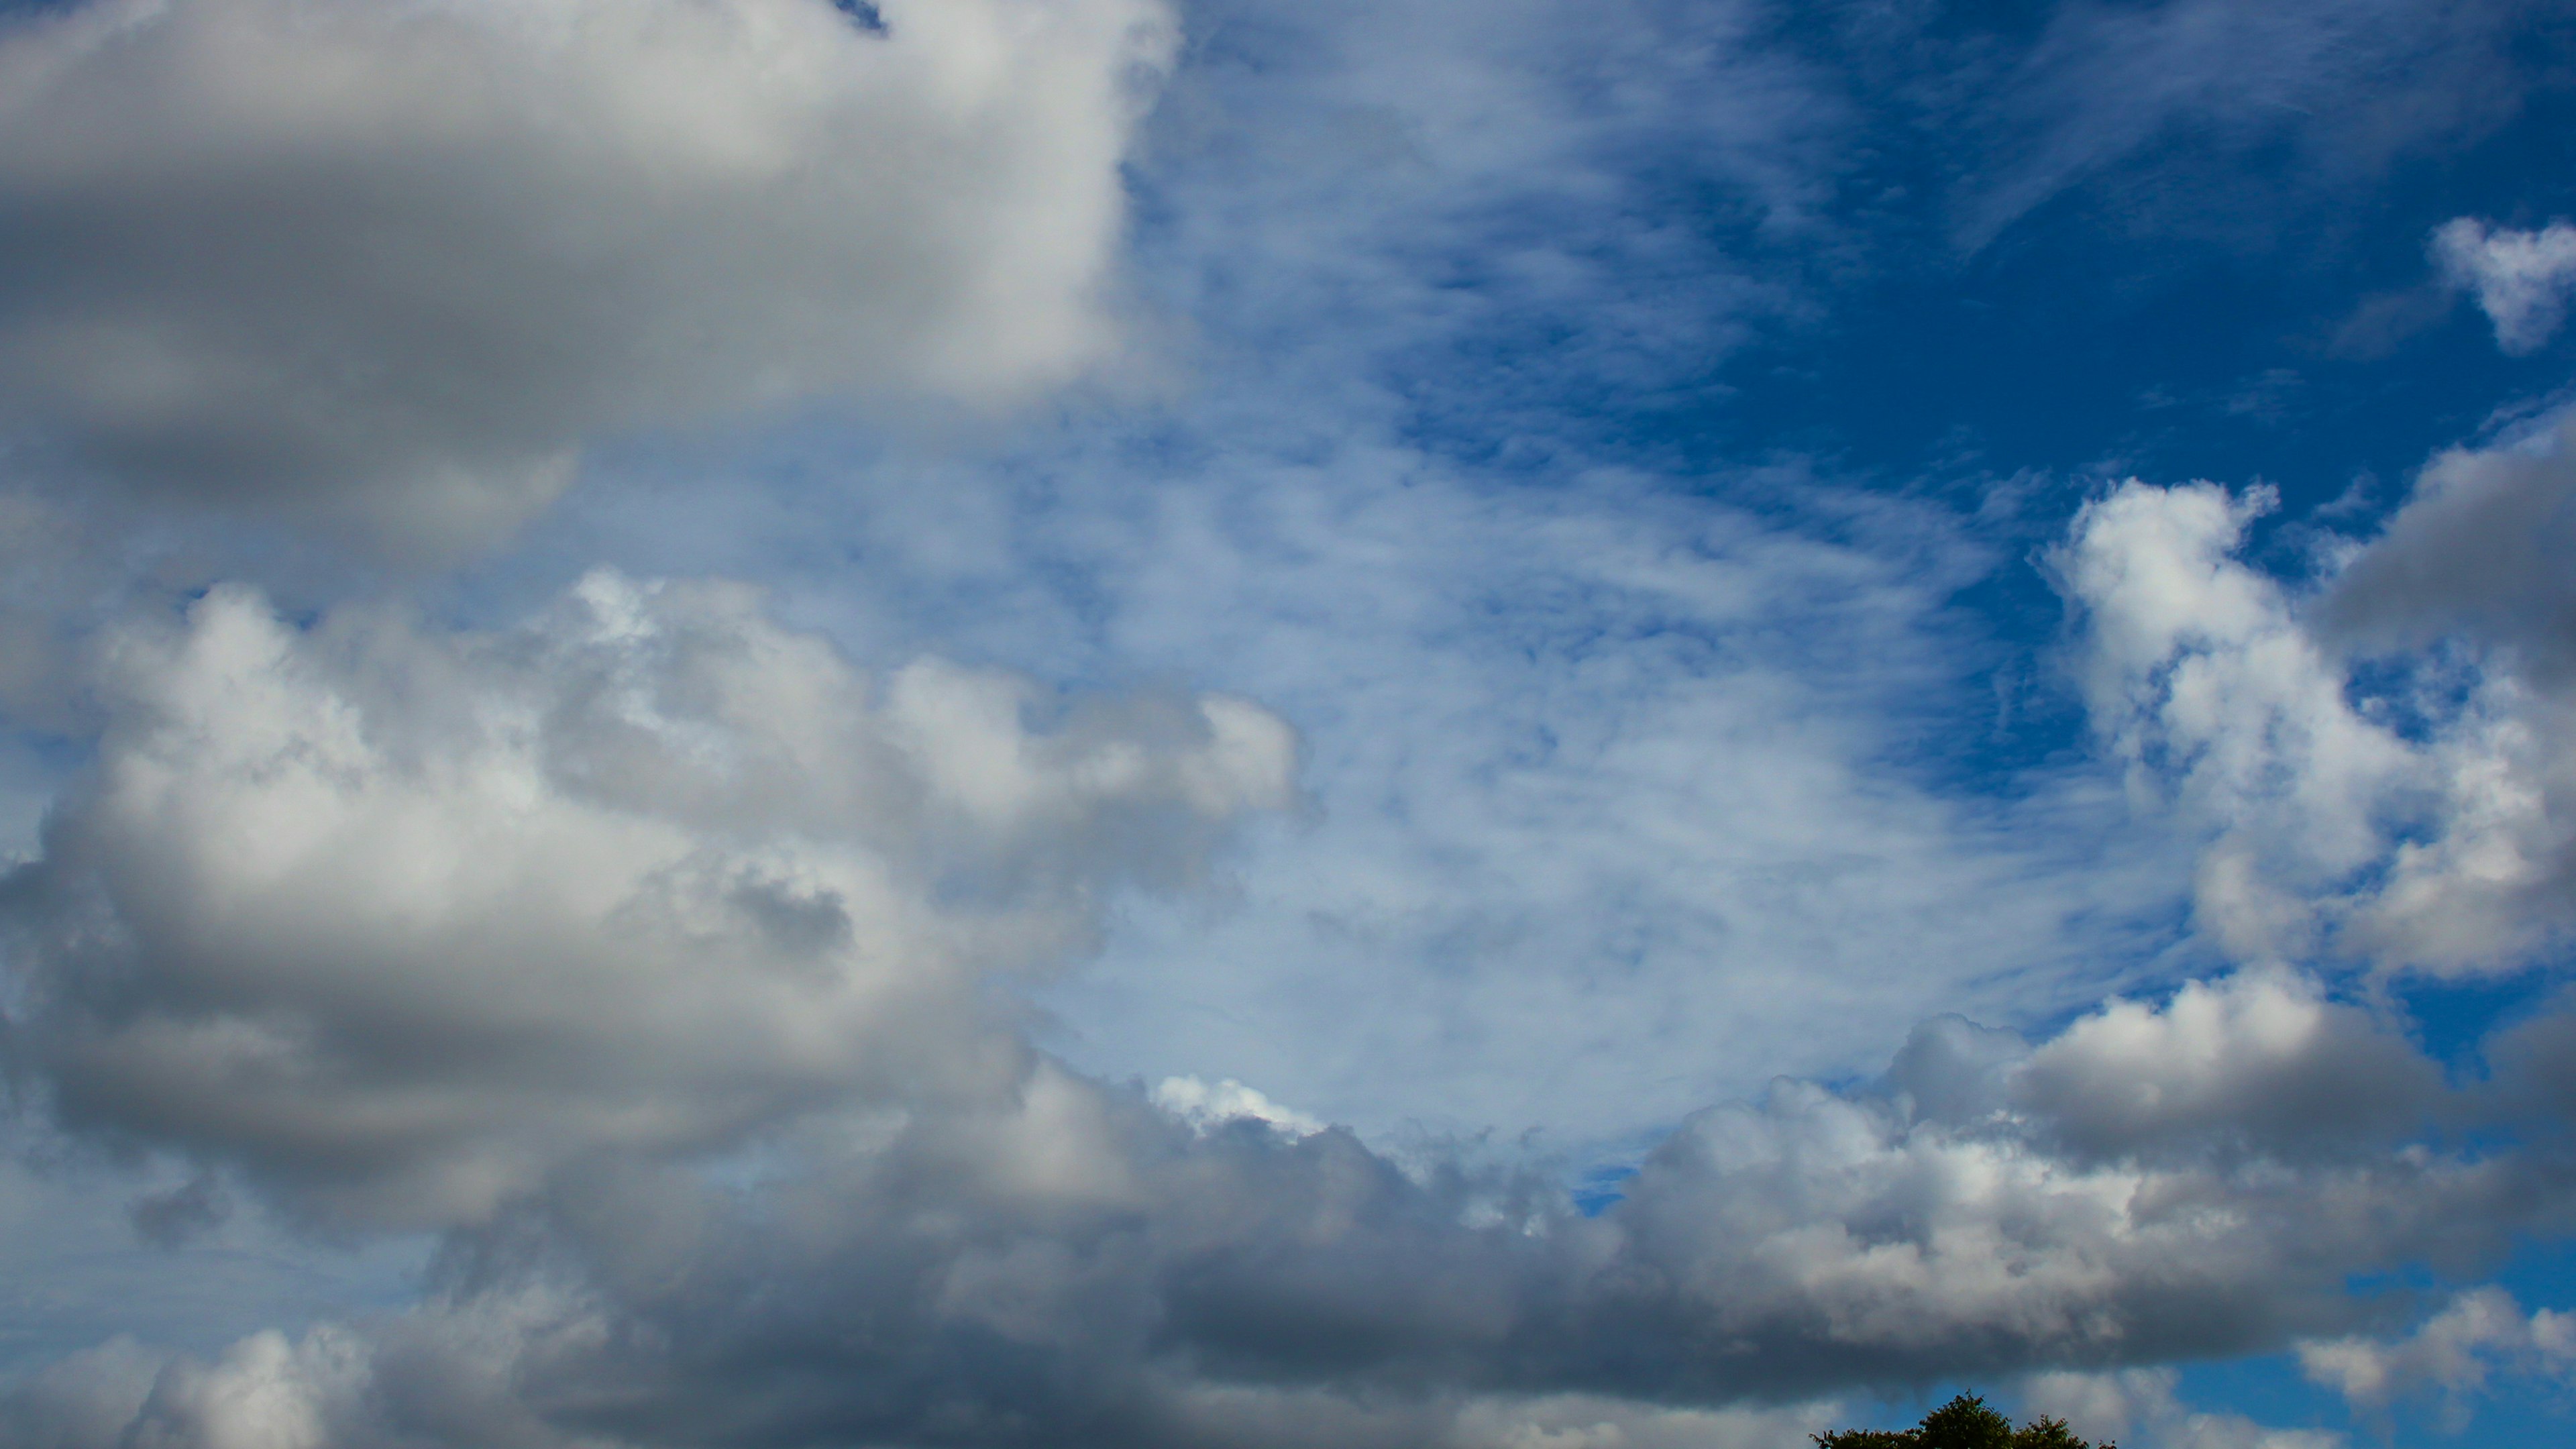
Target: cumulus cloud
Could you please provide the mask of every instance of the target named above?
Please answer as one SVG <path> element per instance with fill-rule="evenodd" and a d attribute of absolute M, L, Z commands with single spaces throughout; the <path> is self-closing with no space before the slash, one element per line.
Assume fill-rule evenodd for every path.
<path fill-rule="evenodd" d="M 1121 883 L 1186 884 L 1237 815 L 1289 802 L 1294 738 L 1272 715 L 1227 698 L 1057 699 L 1017 677 L 924 661 L 872 681 L 819 640 L 766 623 L 751 592 L 722 584 L 641 584 L 600 572 L 529 627 L 485 636 L 441 636 L 384 616 L 341 615 L 298 628 L 244 589 L 211 592 L 169 626 L 131 628 L 109 649 L 98 686 L 110 719 L 90 781 L 56 806 L 39 857 L 0 882 L 14 991 L 7 1051 L 66 1124 L 250 1168 L 333 1216 L 434 1226 L 473 1218 L 592 1151 L 714 1151 L 818 1105 L 957 1089 L 1016 1071 L 1017 1047 L 981 991 L 994 978 L 1027 978 L 1086 950 Z"/>
<path fill-rule="evenodd" d="M 1275 1102 L 1264 1094 L 1230 1078 L 1213 1085 L 1194 1077 L 1170 1077 L 1157 1084 L 1149 1095 L 1154 1105 L 1203 1132 L 1230 1122 L 1255 1121 L 1280 1132 L 1301 1138 L 1325 1130 L 1327 1123 Z"/>
<path fill-rule="evenodd" d="M 2576 227 L 2560 222 L 2540 230 L 2492 229 L 2480 219 L 2462 217 L 2445 224 L 2434 232 L 2430 249 L 2446 283 L 2473 294 L 2493 326 L 2498 347 L 2508 354 L 2528 354 L 2543 346 L 2563 323 L 2570 291 L 2576 291 Z"/>
<path fill-rule="evenodd" d="M 2177 1100 L 2148 1151 L 2072 1153 L 2044 1077 L 2079 1056 L 2094 1091 L 2134 1104 L 2172 1075 L 2129 1047 L 2144 1032 L 2191 1061 L 2259 1060 L 2258 1090 L 2337 1075 L 2353 1048 L 2307 988 L 2259 976 L 2211 985 L 2177 1010 L 2114 1007 L 2017 1061 L 1952 1054 L 2002 1081 L 2004 1108 L 1966 1121 L 1924 1115 L 1910 1092 L 1780 1082 L 1765 1099 L 1701 1112 L 1654 1150 L 1617 1205 L 1587 1218 L 1547 1178 L 1429 1158 L 1399 1164 L 1342 1131 L 1284 1132 L 1248 1115 L 1201 1123 L 1038 1058 L 987 1091 L 812 1114 L 772 1136 L 758 1162 L 709 1170 L 642 1153 L 594 1153 L 449 1236 L 425 1303 L 372 1324 L 245 1340 L 214 1364 L 154 1359 L 145 1393 L 131 1350 L 72 1361 L 23 1391 L 187 1444 L 252 1420 L 335 1445 L 893 1442 L 1172 1445 L 1759 1443 L 1833 1419 L 1829 1395 L 1855 1386 L 2051 1369 L 2094 1371 L 2334 1337 L 2357 1326 L 2348 1275 L 2427 1257 L 2470 1263 L 2550 1218 L 2566 1169 L 2548 1154 L 2445 1155 L 2393 1126 L 2289 1154 L 2211 1123 L 2204 1102 Z M 2165 1414 L 2174 1444 L 2292 1446 L 2225 1417 Z M 2310 1021 L 2307 1031 L 2260 1030 L 2280 1016 Z M 2176 1150 L 2193 1133 L 2232 1151 Z M 1938 1086 L 1918 1052 L 1911 1080 Z"/>
<path fill-rule="evenodd" d="M 0 41 L 0 393 L 18 439 L 163 495 L 267 504 L 360 529 L 389 547 L 436 554 L 506 529 L 565 487 L 584 441 L 605 434 L 854 399 L 1007 402 L 1097 362 L 1113 339 L 1107 283 L 1122 224 L 1121 156 L 1173 31 L 1155 0 L 884 0 L 872 25 L 830 0 L 452 0 L 395 7 L 356 0 L 93 0 L 9 18 Z"/>
<path fill-rule="evenodd" d="M 2124 1370 L 2110 1373 L 2051 1373 L 2034 1376 L 2021 1395 L 2027 1412 L 2064 1419 L 2079 1436 L 2144 1449 L 2343 1449 L 2349 1439 L 2339 1432 L 2266 1426 L 2239 1414 L 2199 1412 L 2182 1402 L 2175 1391 L 2179 1375 L 2170 1368 Z"/>
<path fill-rule="evenodd" d="M 2305 951 L 2315 925 L 2310 900 L 2371 861 L 2384 849 L 2379 811 L 2419 765 L 2405 741 L 2350 707 L 2336 663 L 2300 626 L 2280 585 L 2235 558 L 2249 524 L 2271 504 L 2261 491 L 2240 498 L 2208 483 L 2168 489 L 2130 483 L 2083 509 L 2055 560 L 2064 590 L 2086 612 L 2080 679 L 2090 714 L 2139 789 L 2162 791 L 2218 832 L 2200 868 L 2197 895 L 2202 921 L 2239 957 L 2259 958 Z"/>
<path fill-rule="evenodd" d="M 2410 1045 L 2359 1007 L 2327 1001 L 2313 979 L 2265 969 L 2220 984 L 2189 982 L 2159 1009 L 2137 1002 L 2112 1002 L 2033 1054 L 2014 1077 L 2012 1099 L 2054 1126 L 2065 1142 L 2087 1153 L 2129 1155 L 2211 1147 L 2291 1157 L 2399 1137 L 2423 1126 L 2443 1092 L 2440 1074 Z"/>
<path fill-rule="evenodd" d="M 2166 1362 L 2352 1333 L 2349 1275 L 2425 1260 L 2472 1265 L 2557 1213 L 2567 1172 L 2554 1145 L 2474 1156 L 2443 1150 L 2421 1124 L 2465 1107 L 2387 1026 L 2305 978 L 2255 970 L 2148 1005 L 2115 1001 L 2039 1046 L 1955 1019 L 1926 1026 L 1880 1082 L 1845 1091 L 1797 1081 L 1693 1115 L 1648 1153 L 1617 1204 L 1587 1216 L 1549 1173 L 1431 1149 L 1394 1157 L 1232 1082 L 1115 1087 L 1031 1050 L 1011 990 L 1090 950 L 1121 892 L 1196 882 L 1245 813 L 1290 804 L 1296 740 L 1279 719 L 1226 696 L 1061 697 L 1014 676 L 925 661 L 877 676 L 767 617 L 747 589 L 594 574 L 524 626 L 464 634 L 365 609 L 294 622 L 240 588 L 113 634 L 95 676 L 106 729 L 87 780 L 57 806 L 38 857 L 7 878 L 10 1068 L 67 1132 L 195 1160 L 254 1198 L 344 1233 L 425 1226 L 443 1235 L 425 1299 L 381 1319 L 248 1338 L 210 1361 L 106 1348 L 27 1382 L 25 1421 L 66 1424 L 52 1445 L 813 1443 L 1214 1445 L 1749 1443 L 1824 1421 L 1823 1400 L 1860 1385 Z M 184 1231 L 193 1184 L 151 1213 Z"/>
<path fill-rule="evenodd" d="M 2351 1337 L 2301 1343 L 2297 1351 L 2303 1373 L 2314 1382 L 2331 1386 L 2358 1408 L 2384 1411 L 2397 1397 L 2426 1390 L 2440 1390 L 2452 1414 L 2464 1425 L 2467 1398 L 2484 1390 L 2491 1374 L 2502 1372 L 2576 1378 L 2576 1316 L 2544 1309 L 2525 1315 L 2510 1294 L 2499 1288 L 2484 1287 L 2459 1294 L 2410 1333 L 2394 1340 Z"/>
<path fill-rule="evenodd" d="M 2576 416 L 2561 416 L 2524 435 L 2493 446 L 2447 450 L 2425 467 L 2411 494 L 2370 544 L 2347 562 L 2318 607 L 2318 630 L 2338 646 L 2382 654 L 2424 647 L 2459 636 L 2508 651 L 2511 666 L 2550 687 L 2576 682 L 2576 583 L 2563 563 L 2576 544 Z"/>
<path fill-rule="evenodd" d="M 2568 883 L 2576 877 L 2576 704 L 2566 622 L 2576 611 L 2559 562 L 2571 531 L 2570 436 L 2564 419 L 2519 438 L 2438 457 L 2379 535 L 2353 546 L 2322 590 L 2302 591 L 2258 570 L 2239 556 L 2268 494 L 2233 495 L 2209 483 L 2163 489 L 2130 482 L 2085 508 L 2056 559 L 2063 589 L 2081 612 L 2080 676 L 2094 724 L 2128 766 L 2140 803 L 2174 808 L 2206 834 L 2195 890 L 2198 921 L 2224 950 L 2249 961 L 2335 951 L 2383 966 L 2450 974 L 2519 968 L 2576 925 Z"/>

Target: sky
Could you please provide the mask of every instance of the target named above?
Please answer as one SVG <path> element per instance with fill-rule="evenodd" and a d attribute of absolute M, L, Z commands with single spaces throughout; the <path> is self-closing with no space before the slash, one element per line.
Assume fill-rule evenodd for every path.
<path fill-rule="evenodd" d="M 1960 1390 L 2134 1449 L 2404 1449 L 2561 1436 L 2576 1402 L 2576 22 L 2542 0 L 1374 0 L 0 0 L 0 1449 L 1792 1449 L 1823 1428 L 1903 1425 Z"/>

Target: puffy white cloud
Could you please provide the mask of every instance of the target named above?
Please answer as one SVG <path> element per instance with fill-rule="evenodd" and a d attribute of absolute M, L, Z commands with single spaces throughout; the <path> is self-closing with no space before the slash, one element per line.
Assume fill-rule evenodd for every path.
<path fill-rule="evenodd" d="M 1327 1124 L 1294 1109 L 1281 1105 L 1260 1092 L 1230 1078 L 1213 1085 L 1194 1077 L 1171 1077 L 1155 1085 L 1149 1096 L 1156 1106 L 1202 1132 L 1232 1121 L 1255 1121 L 1280 1132 L 1301 1138 L 1325 1130 Z"/>
<path fill-rule="evenodd" d="M 2022 1064 L 2012 1079 L 2012 1100 L 2051 1123 L 2064 1141 L 2085 1152 L 2123 1155 L 2212 1148 L 2263 1151 L 2290 1157 L 2396 1137 L 2423 1126 L 2443 1091 L 2439 1072 L 2409 1045 L 2358 1007 L 2329 1002 L 2313 980 L 2267 969 L 2219 983 L 2189 982 L 2161 1008 L 2116 1001 L 2077 1023 Z"/>
<path fill-rule="evenodd" d="M 181 1360 L 164 1367 L 128 1431 L 126 1442 L 136 1449 L 327 1449 L 335 1440 L 333 1420 L 351 1417 L 350 1399 L 364 1386 L 367 1368 L 364 1348 L 337 1330 L 324 1328 L 293 1344 L 273 1330 L 237 1342 L 212 1367 Z"/>
<path fill-rule="evenodd" d="M 2465 1397 L 2485 1390 L 2490 1374 L 2499 1371 L 2567 1377 L 2576 1374 L 2576 1316 L 2542 1308 L 2526 1316 L 2510 1294 L 2499 1288 L 2483 1287 L 2460 1294 L 2405 1336 L 2388 1342 L 2360 1336 L 2305 1342 L 2297 1347 L 2302 1370 L 2312 1381 L 2331 1386 L 2357 1407 L 2383 1411 L 2399 1396 L 2428 1389 L 2440 1389 L 2455 1416 L 2466 1412 Z"/>
<path fill-rule="evenodd" d="M 2208 483 L 2165 489 L 2129 482 L 2083 510 L 2057 560 L 2065 593 L 2083 612 L 2080 672 L 2095 725 L 2129 763 L 2141 800 L 2167 798 L 2206 840 L 2195 889 L 2199 922 L 2224 949 L 2244 960 L 2336 951 L 2385 966 L 2450 974 L 2518 968 L 2576 924 L 2576 700 L 2566 624 L 2576 607 L 2559 562 L 2576 529 L 2567 425 L 2563 418 L 2525 436 L 2437 458 L 2381 534 L 2354 547 L 2322 591 L 2303 595 L 2237 557 L 2265 495 L 2232 496 Z"/>
<path fill-rule="evenodd" d="M 2079 1436 L 2141 1449 L 2340 1449 L 2349 1442 L 2342 1432 L 2265 1426 L 2238 1414 L 2198 1412 L 2183 1403 L 2175 1392 L 2178 1376 L 2171 1368 L 2125 1370 L 2109 1373 L 2051 1373 L 2034 1376 L 2024 1387 L 2023 1400 L 2027 1411 L 2064 1419 Z"/>
<path fill-rule="evenodd" d="M 2563 322 L 2570 293 L 2576 290 L 2576 227 L 2560 222 L 2540 230 L 2492 229 L 2482 220 L 2462 216 L 2435 230 L 2430 249 L 2446 281 L 2455 287 L 2472 292 L 2493 326 L 2498 347 L 2508 354 L 2528 354 L 2546 343 Z"/>
<path fill-rule="evenodd" d="M 42 856 L 7 878 L 12 1060 L 77 1127 L 247 1165 L 323 1210 L 360 1221 L 441 1224 L 475 1218 L 588 1153 L 714 1151 L 820 1105 L 988 1090 L 1017 1076 L 1021 1050 L 982 990 L 990 980 L 1040 973 L 1087 948 L 1121 883 L 1186 884 L 1239 813 L 1289 803 L 1295 740 L 1275 717 L 1230 698 L 1055 699 L 1017 677 L 923 661 L 871 682 L 821 641 L 766 623 L 751 592 L 718 584 L 638 584 L 602 572 L 528 628 L 445 638 L 387 617 L 346 614 L 298 628 L 245 590 L 215 590 L 169 627 L 129 629 L 113 644 L 99 687 L 110 720 L 92 776 L 48 820 Z"/>
<path fill-rule="evenodd" d="M 849 399 L 1007 402 L 1097 362 L 1113 340 L 1107 284 L 1123 222 L 1119 166 L 1142 101 L 1173 42 L 1170 18 L 1156 0 L 883 0 L 873 27 L 828 0 L 470 0 L 388 6 L 359 0 L 91 0 L 70 10 L 13 16 L 0 39 L 0 384 L 9 428 L 88 467 L 189 498 L 262 501 L 359 529 L 391 548 L 436 554 L 506 529 L 565 487 L 584 441 L 599 435 Z"/>
<path fill-rule="evenodd" d="M 2403 739 L 2351 708 L 2337 662 L 2302 628 L 2280 586 L 2234 558 L 2249 523 L 2271 504 L 2262 492 L 2238 498 L 2208 483 L 2168 489 L 2130 483 L 2085 507 L 2055 558 L 2065 592 L 2086 611 L 2080 679 L 2095 726 L 2131 768 L 2133 788 L 2166 791 L 2217 834 L 2200 868 L 2196 891 L 2201 918 L 2229 950 L 2246 959 L 2300 952 L 2311 944 L 2313 896 L 2326 892 L 2386 849 L 2379 822 L 2391 793 L 2406 786 L 2421 766 Z"/>

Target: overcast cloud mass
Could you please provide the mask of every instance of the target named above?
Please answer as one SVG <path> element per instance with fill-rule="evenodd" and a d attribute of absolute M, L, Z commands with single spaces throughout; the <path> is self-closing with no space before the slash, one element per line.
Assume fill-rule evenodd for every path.
<path fill-rule="evenodd" d="M 2134 1449 L 2312 1449 L 2549 1439 L 2576 1403 L 2576 642 L 2576 28 L 2552 5 L 1430 0 L 0 0 L 0 1449 L 1776 1449 L 1829 1426 L 1905 1424 L 1961 1388 Z"/>

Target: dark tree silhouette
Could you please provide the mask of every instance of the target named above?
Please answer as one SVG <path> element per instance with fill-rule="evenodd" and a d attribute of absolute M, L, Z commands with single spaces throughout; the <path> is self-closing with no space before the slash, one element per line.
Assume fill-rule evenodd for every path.
<path fill-rule="evenodd" d="M 1986 1406 L 1980 1396 L 1962 1394 L 1928 1414 L 1916 1428 L 1902 1430 L 1846 1430 L 1810 1436 L 1818 1449 L 2118 1449 L 2110 1442 L 2096 1446 L 2073 1435 L 2062 1420 L 2041 1417 L 2016 1430 L 2006 1416 Z"/>

